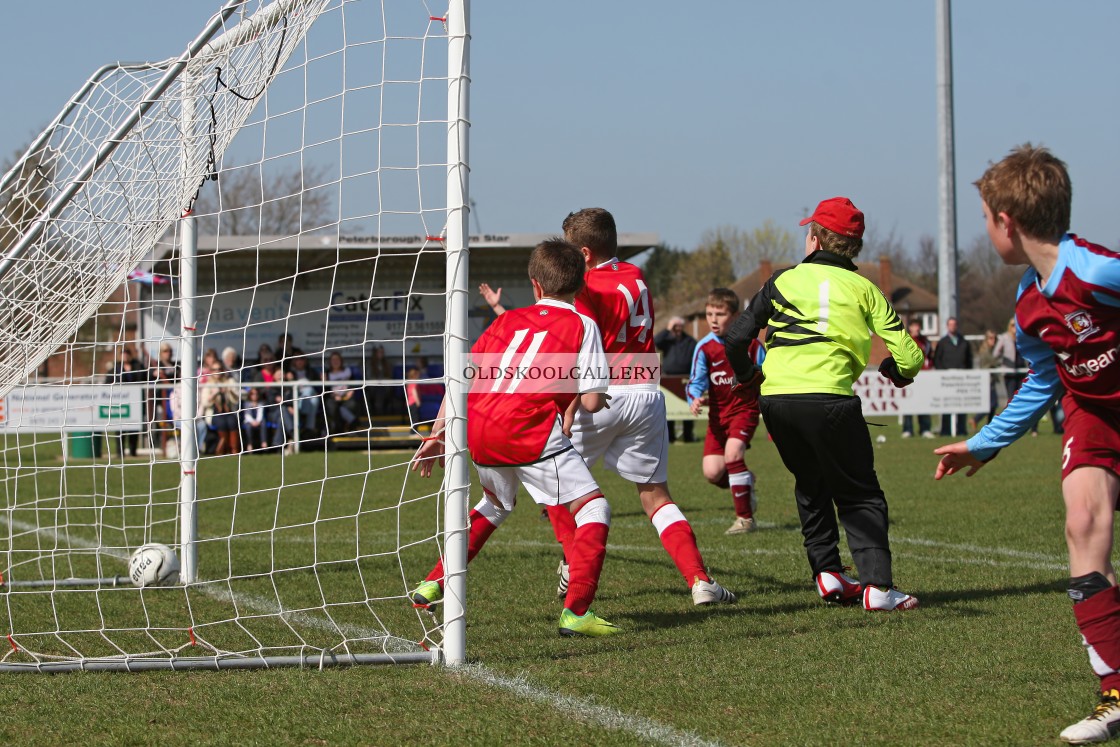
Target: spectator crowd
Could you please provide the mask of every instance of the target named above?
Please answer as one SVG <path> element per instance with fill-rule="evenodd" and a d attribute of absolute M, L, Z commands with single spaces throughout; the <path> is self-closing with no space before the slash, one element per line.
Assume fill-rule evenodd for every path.
<path fill-rule="evenodd" d="M 142 439 L 168 456 L 178 428 L 194 427 L 200 454 L 221 455 L 247 452 L 292 451 L 297 443 L 327 448 L 332 437 L 368 428 L 373 418 L 397 419 L 416 430 L 421 422 L 422 389 L 440 388 L 428 397 L 442 396 L 442 386 L 418 383 L 443 373 L 422 356 L 406 367 L 404 362 L 393 364 L 381 346 L 372 347 L 368 358 L 356 364 L 347 362 L 340 350 L 324 354 L 308 354 L 294 346 L 291 335 L 281 335 L 275 347 L 266 343 L 259 346 L 256 357 L 246 362 L 236 348 L 206 349 L 197 370 L 196 409 L 192 417 L 182 411 L 182 372 L 171 343 L 162 342 L 157 356 L 145 364 L 132 345 L 122 345 L 116 361 L 105 365 L 105 383 L 146 383 L 144 429 L 112 435 L 118 457 L 138 456 Z M 371 382 L 408 379 L 407 386 Z"/>

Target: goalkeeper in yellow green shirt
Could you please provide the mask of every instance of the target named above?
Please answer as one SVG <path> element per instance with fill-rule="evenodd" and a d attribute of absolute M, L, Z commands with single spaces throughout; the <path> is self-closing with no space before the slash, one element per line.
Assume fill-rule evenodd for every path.
<path fill-rule="evenodd" d="M 805 240 L 805 259 L 799 264 L 773 274 L 726 333 L 726 352 L 740 387 L 761 380 L 760 413 L 785 465 L 795 477 L 795 495 L 810 567 L 820 596 L 829 603 L 860 604 L 868 611 L 910 610 L 919 607 L 918 598 L 895 589 L 888 535 L 888 506 L 874 469 L 874 452 L 859 398 L 852 387 L 867 365 L 873 332 L 882 338 L 891 354 L 878 368 L 897 388 L 909 385 L 922 366 L 923 355 L 892 306 L 876 286 L 856 272 L 855 260 L 863 246 L 864 216 L 846 197 L 824 199 L 801 225 L 810 225 Z M 859 580 L 847 575 L 840 558 L 838 518 L 844 530 Z M 767 326 L 766 357 L 760 370 L 748 352 L 751 341 Z"/>

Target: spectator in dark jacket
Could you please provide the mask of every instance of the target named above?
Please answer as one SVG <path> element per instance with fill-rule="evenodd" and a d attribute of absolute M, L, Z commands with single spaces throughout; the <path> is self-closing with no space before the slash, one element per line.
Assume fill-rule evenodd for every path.
<path fill-rule="evenodd" d="M 136 356 L 131 346 L 124 346 L 120 352 L 118 361 L 114 368 L 112 383 L 140 383 L 148 381 L 148 369 Z M 134 457 L 138 456 L 139 439 L 140 435 L 138 431 L 118 432 L 117 445 L 117 453 L 122 459 L 125 455 L 125 443 L 127 439 L 128 456 Z"/>
<path fill-rule="evenodd" d="M 922 370 L 933 369 L 932 343 L 921 333 L 921 321 L 914 319 L 908 323 L 908 332 L 923 354 L 924 360 Z M 933 438 L 934 436 L 931 430 L 931 416 L 927 414 L 918 414 L 917 418 L 918 422 L 918 433 L 924 438 Z M 903 420 L 903 427 L 902 438 L 908 438 L 914 436 L 914 415 L 904 415 Z"/>
<path fill-rule="evenodd" d="M 656 335 L 654 339 L 655 346 L 662 355 L 662 373 L 668 377 L 689 377 L 693 355 L 697 341 L 684 330 L 685 321 L 680 317 L 672 317 L 666 329 Z M 683 441 L 690 442 L 694 440 L 694 420 L 684 420 L 682 430 Z M 668 434 L 670 442 L 676 441 L 675 425 L 674 421 L 668 421 Z"/>
<path fill-rule="evenodd" d="M 946 335 L 940 339 L 934 352 L 934 366 L 935 370 L 968 369 L 973 368 L 973 353 L 970 345 L 958 331 L 957 318 L 951 317 L 946 322 Z M 955 414 L 957 421 L 956 436 L 967 434 L 967 414 Z M 950 431 L 953 415 L 946 414 L 941 417 L 941 436 L 948 436 L 952 435 Z"/>

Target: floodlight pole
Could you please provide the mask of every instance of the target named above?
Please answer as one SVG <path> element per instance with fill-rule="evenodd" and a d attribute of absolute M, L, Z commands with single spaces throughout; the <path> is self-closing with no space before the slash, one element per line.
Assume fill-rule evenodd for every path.
<path fill-rule="evenodd" d="M 958 314 L 957 233 L 955 209 L 955 169 L 950 0 L 937 0 L 936 17 L 937 57 L 937 86 L 939 161 L 939 230 L 938 259 L 939 301 L 938 305 L 939 325 L 943 330 L 948 319 Z"/>

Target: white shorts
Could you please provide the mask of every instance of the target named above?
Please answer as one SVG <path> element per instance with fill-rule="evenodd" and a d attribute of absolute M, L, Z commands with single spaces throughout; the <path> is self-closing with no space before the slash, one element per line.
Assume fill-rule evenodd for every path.
<path fill-rule="evenodd" d="M 573 448 L 560 453 L 552 457 L 529 465 L 502 467 L 476 466 L 482 488 L 497 499 L 506 510 L 513 510 L 518 485 L 524 485 L 531 498 L 537 503 L 543 505 L 563 505 L 600 490 L 581 454 Z"/>
<path fill-rule="evenodd" d="M 664 396 L 661 392 L 639 389 L 628 391 L 619 387 L 611 387 L 609 407 L 594 413 L 578 409 L 573 426 L 572 442 L 590 468 L 603 458 L 604 466 L 631 482 L 642 484 L 667 482 L 668 439 Z"/>

